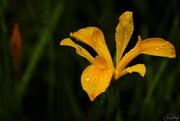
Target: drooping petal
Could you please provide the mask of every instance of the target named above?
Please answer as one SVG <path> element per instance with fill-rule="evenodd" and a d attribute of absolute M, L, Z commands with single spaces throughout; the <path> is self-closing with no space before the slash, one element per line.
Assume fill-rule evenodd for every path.
<path fill-rule="evenodd" d="M 176 56 L 176 54 L 174 46 L 169 42 L 161 38 L 149 38 L 147 39 L 142 41 L 142 49 L 141 53 L 150 55 L 159 56 L 173 58 L 177 57 Z"/>
<path fill-rule="evenodd" d="M 140 54 L 145 54 L 157 56 L 167 57 L 171 58 L 175 58 L 176 56 L 175 49 L 173 45 L 169 42 L 161 38 L 150 38 L 143 41 L 142 40 L 140 36 L 138 36 L 138 41 L 135 47 L 132 49 L 127 53 L 125 55 L 118 63 L 116 68 L 114 72 L 114 76 L 116 80 L 117 79 L 120 77 L 119 73 L 121 73 L 126 66 L 127 66 L 130 61 L 131 61 Z"/>
<path fill-rule="evenodd" d="M 84 90 L 85 90 L 89 97 L 92 102 L 98 95 L 99 95 L 103 92 L 105 92 L 110 83 L 112 77 L 113 71 L 113 67 L 111 68 L 106 69 L 100 68 L 97 64 L 93 64 L 89 66 L 83 71 L 83 72 L 81 76 L 81 84 Z"/>
<path fill-rule="evenodd" d="M 90 46 L 93 46 L 94 41 L 92 39 L 92 34 L 94 31 L 95 30 L 99 29 L 96 27 L 87 27 L 85 28 L 79 29 L 79 30 L 75 32 L 71 32 L 70 35 L 70 36 L 75 38 L 80 41 Z"/>
<path fill-rule="evenodd" d="M 70 36 L 75 38 L 80 41 L 92 47 L 98 54 L 99 55 L 103 57 L 104 57 L 108 64 L 113 65 L 112 59 L 107 46 L 105 40 L 104 36 L 101 30 L 95 27 L 87 27 L 82 29 L 81 29 L 76 32 L 72 33 L 70 33 Z"/>
<path fill-rule="evenodd" d="M 115 72 L 117 73 L 117 77 L 115 78 L 119 78 L 124 75 L 128 73 L 137 72 L 138 73 L 143 77 L 144 77 L 146 70 L 146 68 L 144 64 L 136 64 L 136 65 L 129 67 L 125 68 L 122 72 Z M 116 69 L 116 71 L 117 71 L 117 70 Z"/>
<path fill-rule="evenodd" d="M 117 65 L 117 64 L 121 58 L 124 51 L 130 39 L 134 29 L 133 21 L 132 12 L 127 11 L 123 13 L 119 18 L 119 24 L 117 26 L 115 35 L 116 45 L 116 67 Z"/>
<path fill-rule="evenodd" d="M 94 63 L 95 61 L 95 60 L 88 51 L 79 45 L 74 43 L 70 38 L 67 38 L 63 39 L 60 43 L 61 47 L 63 45 L 70 46 L 75 48 L 77 53 L 81 56 L 85 57 L 90 63 Z"/>

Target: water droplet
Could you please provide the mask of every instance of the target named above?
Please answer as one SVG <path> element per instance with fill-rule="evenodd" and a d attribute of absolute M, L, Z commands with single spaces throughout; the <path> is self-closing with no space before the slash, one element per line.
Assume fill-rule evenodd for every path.
<path fill-rule="evenodd" d="M 86 82 L 89 82 L 90 81 L 90 77 L 88 75 L 85 79 Z"/>
<path fill-rule="evenodd" d="M 84 54 L 86 55 L 87 53 L 85 50 Z"/>
<path fill-rule="evenodd" d="M 160 48 L 156 47 L 157 50 Z"/>
<path fill-rule="evenodd" d="M 129 29 L 128 27 L 128 31 L 131 31 L 130 27 Z"/>
<path fill-rule="evenodd" d="M 125 34 L 125 37 L 127 37 L 127 34 Z"/>
<path fill-rule="evenodd" d="M 98 40 L 96 39 L 98 38 L 94 37 L 92 38 L 93 42 L 96 42 Z"/>

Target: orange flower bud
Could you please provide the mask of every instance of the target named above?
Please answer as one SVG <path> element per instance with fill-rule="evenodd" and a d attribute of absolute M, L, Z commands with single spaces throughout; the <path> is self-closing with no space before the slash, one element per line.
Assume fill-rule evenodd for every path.
<path fill-rule="evenodd" d="M 21 55 L 22 57 L 21 52 L 21 43 L 22 45 L 21 40 L 21 38 L 18 25 L 17 22 L 14 26 L 13 32 L 12 35 L 10 44 L 11 50 L 12 62 L 14 71 L 17 72 L 19 72 L 21 68 Z"/>

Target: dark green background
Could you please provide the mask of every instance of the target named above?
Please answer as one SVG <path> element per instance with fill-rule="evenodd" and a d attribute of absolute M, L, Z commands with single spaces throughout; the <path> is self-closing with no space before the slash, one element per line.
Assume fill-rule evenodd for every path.
<path fill-rule="evenodd" d="M 167 115 L 172 113 L 176 118 L 180 117 L 180 62 L 179 58 L 180 54 L 180 28 L 179 24 L 180 14 L 180 4 L 179 0 L 125 0 L 123 1 L 117 0 L 56 0 L 52 1 L 48 0 L 0 0 L 0 121 L 66 121 L 105 121 L 103 120 L 130 121 L 134 120 L 143 121 L 162 121 Z M 132 11 L 134 22 L 134 32 L 125 52 L 129 51 L 136 44 L 138 35 L 142 35 L 142 39 L 153 37 L 160 37 L 169 41 L 175 46 L 176 52 L 176 58 L 172 59 L 145 55 L 140 55 L 129 64 L 131 65 L 142 63 L 146 65 L 147 71 L 144 78 L 136 73 L 128 74 L 122 77 L 116 82 L 112 82 L 106 92 L 97 97 L 94 102 L 90 101 L 87 95 L 81 86 L 80 79 L 82 71 L 89 65 L 88 61 L 76 54 L 75 49 L 68 47 L 59 46 L 59 42 L 64 38 L 69 37 L 69 33 L 88 26 L 95 26 L 99 28 L 103 31 L 109 49 L 113 58 L 115 54 L 115 29 L 118 23 L 119 16 L 126 11 Z M 12 61 L 10 51 L 10 41 L 13 29 L 15 23 L 18 23 L 22 39 L 22 68 L 20 73 L 13 72 Z M 80 43 L 73 39 L 77 43 L 85 47 L 94 57 L 96 52 L 86 45 Z"/>

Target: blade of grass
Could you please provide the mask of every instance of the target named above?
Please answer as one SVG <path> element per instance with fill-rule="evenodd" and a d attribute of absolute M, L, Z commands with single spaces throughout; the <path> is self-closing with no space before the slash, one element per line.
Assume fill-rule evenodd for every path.
<path fill-rule="evenodd" d="M 165 11 L 162 17 L 161 22 L 160 22 L 158 27 L 156 31 L 156 35 L 154 36 L 163 35 L 161 34 L 165 31 L 163 30 L 166 30 L 166 25 L 168 24 L 168 20 L 171 19 L 170 17 L 173 11 L 172 6 L 172 4 L 170 3 L 166 8 L 164 11 Z M 173 1 L 169 1 L 171 2 Z"/>
<path fill-rule="evenodd" d="M 9 39 L 8 35 L 8 31 L 7 26 L 3 12 L 3 8 L 0 4 L 0 10 L 1 26 L 2 32 L 2 36 L 1 40 L 2 39 L 1 43 L 2 51 L 3 51 L 2 55 L 1 59 L 2 57 L 3 68 L 2 66 L 3 74 L 3 79 L 1 80 L 3 85 L 3 98 L 4 104 L 3 108 L 4 106 L 4 111 L 8 119 L 9 118 L 10 118 L 11 113 L 12 109 L 12 101 L 13 103 L 12 99 L 11 90 L 12 92 L 11 87 L 11 83 L 10 76 L 11 78 L 10 69 L 10 60 L 9 56 L 10 50 L 9 46 L 10 44 L 8 40 Z"/>
<path fill-rule="evenodd" d="M 144 100 L 142 111 L 140 119 L 140 121 L 142 121 L 144 116 L 145 116 L 145 114 L 147 106 L 149 103 L 155 88 L 156 88 L 157 85 L 159 80 L 163 73 L 163 71 L 166 67 L 168 63 L 168 59 L 166 57 L 164 60 L 163 58 L 161 65 L 160 63 L 159 69 L 156 74 L 152 82 L 149 87 L 148 92 Z M 173 40 L 175 34 L 177 29 L 178 29 L 178 21 L 179 23 L 178 18 L 179 17 L 175 16 L 171 30 L 169 35 L 168 40 Z"/>
<path fill-rule="evenodd" d="M 55 60 L 54 49 L 53 42 L 52 40 L 49 44 L 49 73 L 48 88 L 48 113 L 50 117 L 53 113 L 54 96 L 55 82 L 56 78 L 55 80 L 55 67 L 54 62 L 55 64 Z"/>
<path fill-rule="evenodd" d="M 73 116 L 75 118 L 72 118 L 76 121 L 79 121 L 80 119 L 79 111 L 79 107 L 74 93 L 72 89 L 73 89 L 72 84 L 71 85 L 69 77 L 65 77 L 64 79 L 64 83 L 65 89 L 67 93 L 69 103 L 72 110 Z"/>
<path fill-rule="evenodd" d="M 141 112 L 143 112 L 141 114 L 140 121 L 143 121 L 144 119 L 145 113 L 147 113 L 146 110 L 147 112 L 146 108 L 147 110 L 147 105 L 148 105 L 151 99 L 151 97 L 153 93 L 153 92 L 157 85 L 159 80 L 160 80 L 160 78 L 162 74 L 168 63 L 168 59 L 166 58 L 164 59 L 163 60 L 160 66 L 159 67 L 159 68 L 152 82 L 149 87 L 148 91 L 143 103 L 143 107 Z"/>
<path fill-rule="evenodd" d="M 56 93 L 57 93 L 56 98 L 56 102 L 57 106 L 56 107 L 57 111 L 56 111 L 58 115 L 57 114 L 57 119 L 58 121 L 62 121 L 63 119 L 64 111 L 62 110 L 63 108 L 63 91 L 64 93 L 63 78 L 64 78 L 62 72 L 61 74 L 62 69 L 61 71 L 63 65 L 61 63 L 57 63 L 57 72 L 59 73 L 55 73 L 58 75 L 56 75 L 57 79 L 56 83 L 57 87 L 56 85 L 57 90 Z"/>
<path fill-rule="evenodd" d="M 38 24 L 36 19 L 35 14 L 34 8 L 32 4 L 32 1 L 26 0 L 25 1 L 25 3 L 27 7 L 29 13 L 32 20 L 35 25 L 35 30 L 37 31 L 39 28 L 39 24 Z"/>
<path fill-rule="evenodd" d="M 120 111 L 119 110 L 115 121 L 123 121 Z"/>
<path fill-rule="evenodd" d="M 17 98 L 18 96 L 18 101 L 21 105 L 21 100 L 25 92 L 27 86 L 35 69 L 37 65 L 39 60 L 40 60 L 41 55 L 43 52 L 44 48 L 48 43 L 51 35 L 58 22 L 58 21 L 60 18 L 63 11 L 63 4 L 62 2 L 58 2 L 56 5 L 55 10 L 51 13 L 53 13 L 51 17 L 50 16 L 51 20 L 50 18 L 49 23 L 42 31 L 43 31 L 40 35 L 38 43 L 37 42 L 36 46 L 32 52 L 32 53 L 29 64 L 28 65 L 25 70 L 24 75 L 23 73 L 22 79 L 18 87 L 18 89 L 16 93 Z"/>

